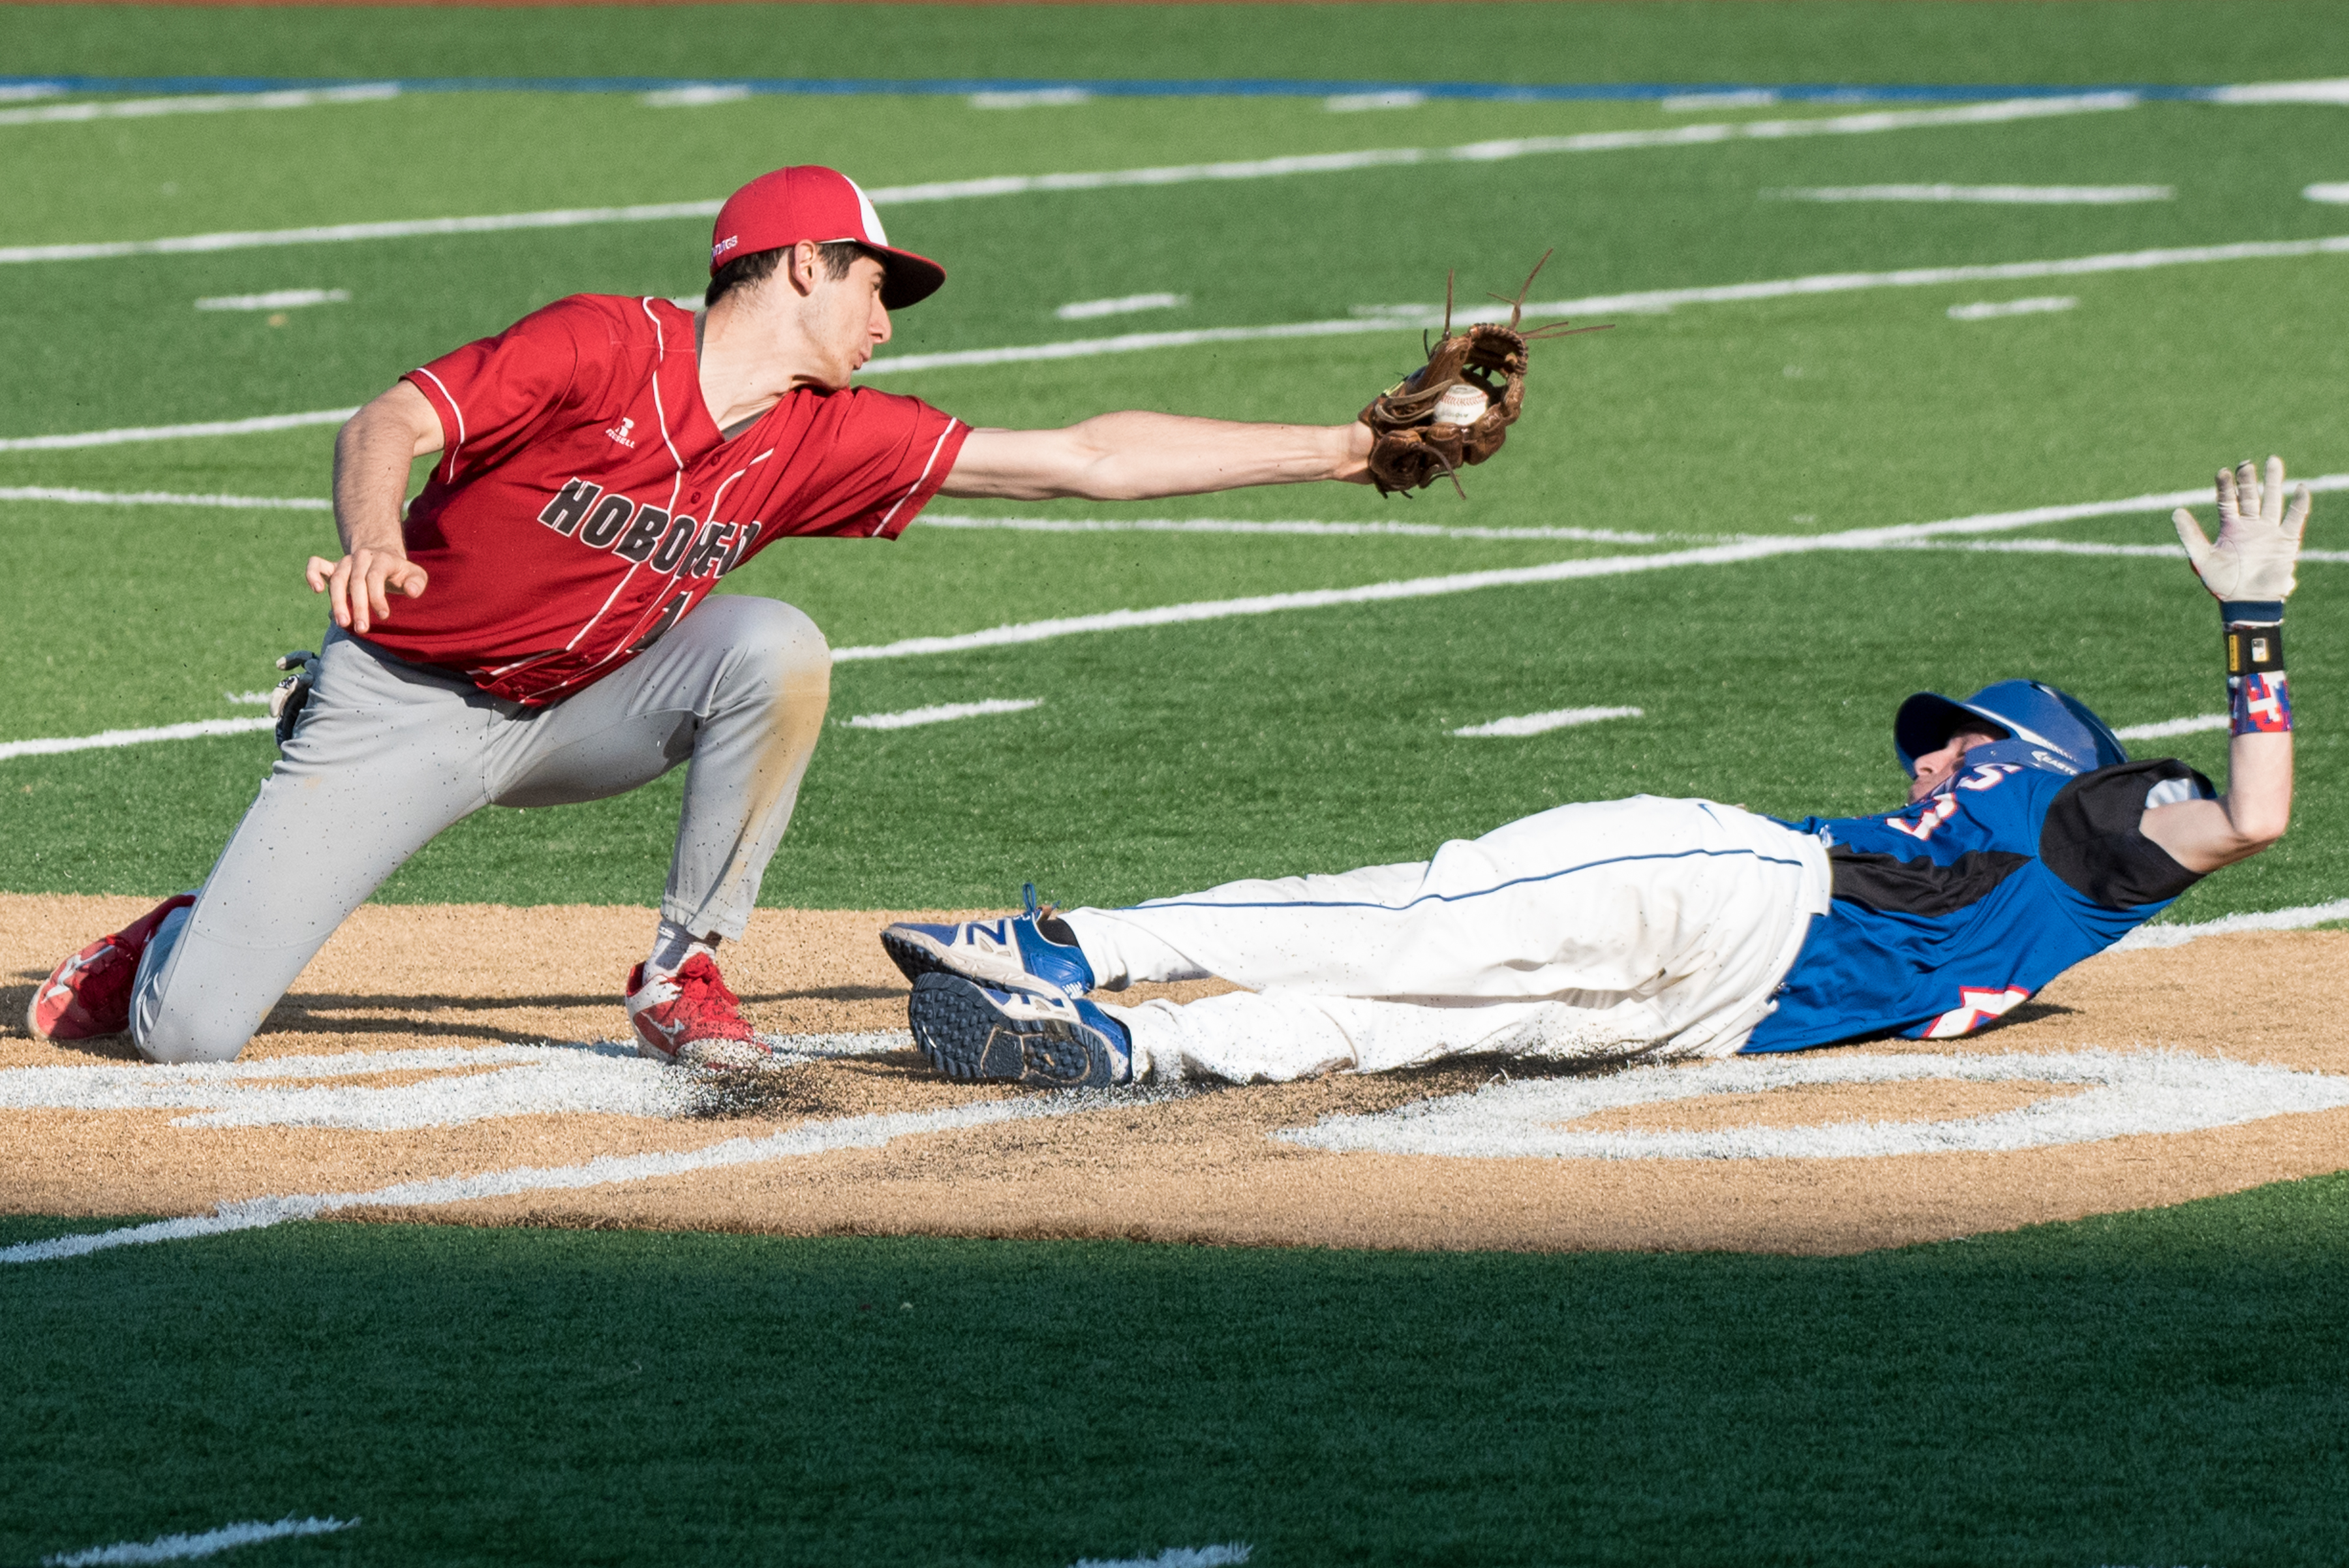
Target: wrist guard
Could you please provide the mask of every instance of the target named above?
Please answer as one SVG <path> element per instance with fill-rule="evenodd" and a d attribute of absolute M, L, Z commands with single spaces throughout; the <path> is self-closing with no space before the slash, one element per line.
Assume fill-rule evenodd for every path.
<path fill-rule="evenodd" d="M 2292 718 L 2282 648 L 2280 602 L 2272 603 L 2230 603 L 2222 606 L 2231 734 L 2290 732 Z"/>

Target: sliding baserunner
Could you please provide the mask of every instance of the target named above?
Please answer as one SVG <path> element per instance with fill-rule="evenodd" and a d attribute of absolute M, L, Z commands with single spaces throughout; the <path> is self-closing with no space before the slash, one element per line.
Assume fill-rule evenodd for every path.
<path fill-rule="evenodd" d="M 914 1037 L 936 1065 L 953 1076 L 1082 1085 L 1187 1077 L 1277 1081 L 1335 1070 L 1380 1071 L 1474 1052 L 1541 1057 L 1708 1056 L 1799 1049 L 1879 1033 L 1940 1039 L 1971 1033 L 2152 917 L 2206 873 L 2261 851 L 2284 833 L 2292 796 L 2292 735 L 2280 627 L 2310 502 L 2302 485 L 2285 512 L 2282 466 L 2271 457 L 2263 484 L 2250 462 L 2218 480 L 2220 537 L 2214 547 L 2183 508 L 2174 519 L 2199 576 L 2221 604 L 2231 717 L 2227 793 L 2178 761 L 2131 761 L 2108 727 L 2075 698 L 2035 680 L 2002 680 L 1961 701 L 1922 692 L 1903 702 L 1894 723 L 1895 748 L 1911 780 L 1906 806 L 1880 815 L 1785 823 L 1708 801 L 1648 798 L 1560 806 L 1440 849 L 1431 861 L 1268 881 L 1245 881 L 1122 909 L 1042 910 L 990 922 L 889 927 L 884 946 L 916 983 L 909 1008 Z M 1251 989 L 1184 1005 L 1102 1006 L 1090 992 L 1214 975 Z"/>
<path fill-rule="evenodd" d="M 655 939 L 624 991 L 642 1050 L 664 1060 L 739 1064 L 765 1055 L 711 956 L 721 940 L 741 936 L 819 735 L 828 700 L 830 649 L 807 616 L 773 599 L 709 596 L 721 576 L 782 536 L 896 537 L 933 496 L 1134 499 L 1325 479 L 1419 485 L 1497 448 L 1521 399 L 1525 337 L 1490 326 L 1436 346 L 1444 361 L 1343 426 L 1249 424 L 1125 411 L 1050 431 L 976 430 L 916 399 L 849 385 L 904 308 L 942 286 L 938 264 L 890 245 L 869 200 L 840 172 L 800 166 L 763 175 L 733 194 L 717 218 L 703 313 L 656 297 L 573 296 L 408 374 L 345 425 L 336 442 L 334 504 L 344 555 L 308 562 L 309 586 L 329 597 L 333 625 L 281 728 L 282 756 L 204 885 L 65 960 L 34 994 L 27 1021 L 36 1036 L 62 1040 L 129 1031 L 148 1058 L 168 1063 L 233 1058 L 329 935 L 385 877 L 439 833 L 484 805 L 544 806 L 614 796 L 688 764 L 681 818 Z M 412 459 L 438 452 L 428 485 L 402 516 Z"/>

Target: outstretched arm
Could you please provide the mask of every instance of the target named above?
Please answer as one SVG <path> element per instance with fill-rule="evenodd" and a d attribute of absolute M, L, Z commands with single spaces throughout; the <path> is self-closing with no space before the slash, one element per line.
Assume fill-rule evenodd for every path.
<path fill-rule="evenodd" d="M 1368 425 L 1319 426 L 1238 422 L 1137 411 L 1102 414 L 1065 429 L 1035 431 L 976 429 L 967 440 L 941 493 L 947 496 L 1037 500 L 1072 496 L 1096 500 L 1133 500 L 1321 480 L 1366 482 L 1372 436 Z"/>
<path fill-rule="evenodd" d="M 345 554 L 336 562 L 312 556 L 305 573 L 312 591 L 326 593 L 336 625 L 365 634 L 375 621 L 390 619 L 389 591 L 418 598 L 425 591 L 427 573 L 405 556 L 402 509 L 412 459 L 440 450 L 444 441 L 439 419 L 425 396 L 403 379 L 362 408 L 340 429 L 336 444 L 333 489 L 336 524 Z"/>
<path fill-rule="evenodd" d="M 2220 604 L 2229 663 L 2228 680 L 2232 730 L 2226 791 L 2217 801 L 2192 801 L 2149 809 L 2141 830 L 2189 870 L 2205 873 L 2257 853 L 2282 837 L 2289 822 L 2293 782 L 2292 713 L 2282 656 L 2282 604 L 2295 587 L 2294 566 L 2312 498 L 2304 483 L 2296 490 L 2286 510 L 2283 463 L 2271 456 L 2263 483 L 2251 462 L 2217 478 L 2221 530 L 2217 544 L 2209 542 L 2190 513 L 2179 508 L 2173 519 L 2199 576 Z"/>

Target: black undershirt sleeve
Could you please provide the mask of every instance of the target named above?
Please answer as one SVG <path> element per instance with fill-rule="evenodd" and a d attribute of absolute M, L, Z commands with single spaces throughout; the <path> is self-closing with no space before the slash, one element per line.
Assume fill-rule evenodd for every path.
<path fill-rule="evenodd" d="M 2039 857 L 2060 880 L 2100 905 L 2120 909 L 2163 901 L 2178 896 L 2200 878 L 2142 833 L 2142 817 L 2156 789 L 2178 800 L 2214 797 L 2216 793 L 2207 777 L 2177 760 L 2129 763 L 2081 775 L 2063 787 L 2048 809 L 2043 824 Z"/>

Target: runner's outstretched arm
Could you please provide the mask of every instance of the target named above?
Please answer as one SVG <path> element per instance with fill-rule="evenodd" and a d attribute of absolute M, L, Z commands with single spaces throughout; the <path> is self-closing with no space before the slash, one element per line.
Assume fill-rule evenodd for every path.
<path fill-rule="evenodd" d="M 2149 809 L 2143 818 L 2142 832 L 2189 869 L 2202 874 L 2258 853 L 2281 837 L 2289 823 L 2293 784 L 2292 712 L 2282 659 L 2282 606 L 2295 586 L 2294 565 L 2312 500 L 2305 483 L 2296 489 L 2287 511 L 2282 461 L 2270 457 L 2264 484 L 2251 462 L 2216 478 L 2221 531 L 2215 545 L 2208 540 L 2190 513 L 2181 507 L 2172 518 L 2199 577 L 2220 603 L 2228 670 L 2231 732 L 2226 793 L 2215 801 L 2189 801 Z"/>
<path fill-rule="evenodd" d="M 1360 421 L 1340 426 L 1249 423 L 1138 411 L 1102 414 L 1064 429 L 1030 431 L 976 429 L 968 439 L 940 493 L 965 498 L 1133 500 L 1324 480 L 1367 483 L 1372 431 Z"/>

